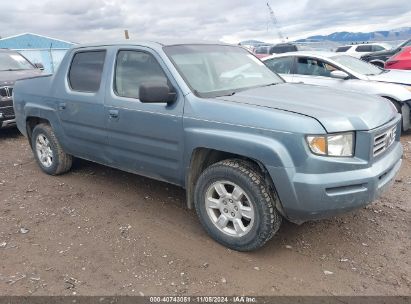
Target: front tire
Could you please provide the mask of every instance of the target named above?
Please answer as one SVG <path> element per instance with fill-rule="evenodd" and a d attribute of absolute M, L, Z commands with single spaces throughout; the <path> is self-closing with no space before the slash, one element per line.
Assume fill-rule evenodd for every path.
<path fill-rule="evenodd" d="M 250 164 L 241 160 L 224 160 L 209 167 L 200 175 L 195 188 L 195 207 L 201 223 L 207 232 L 213 239 L 227 247 L 239 251 L 251 251 L 262 247 L 278 230 L 281 224 L 282 218 L 276 209 L 275 204 L 278 199 L 274 193 L 270 193 L 263 177 L 259 171 Z"/>
<path fill-rule="evenodd" d="M 57 139 L 50 125 L 46 124 L 39 124 L 33 129 L 31 140 L 31 144 L 35 158 L 42 171 L 50 175 L 59 175 L 69 171 L 72 165 L 72 156 L 65 153 L 62 148 Z"/>

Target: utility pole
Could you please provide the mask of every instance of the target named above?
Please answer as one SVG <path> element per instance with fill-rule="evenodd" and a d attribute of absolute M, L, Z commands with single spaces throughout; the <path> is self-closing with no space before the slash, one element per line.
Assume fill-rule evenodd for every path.
<path fill-rule="evenodd" d="M 128 40 L 129 38 L 129 33 L 127 29 L 125 30 L 124 31 L 125 39 Z"/>

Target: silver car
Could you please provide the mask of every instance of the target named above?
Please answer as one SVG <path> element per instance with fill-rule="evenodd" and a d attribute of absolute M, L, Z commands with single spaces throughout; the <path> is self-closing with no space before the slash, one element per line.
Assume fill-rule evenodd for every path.
<path fill-rule="evenodd" d="M 291 53 L 279 54 L 264 58 L 263 61 L 271 70 L 281 75 L 287 82 L 298 83 L 303 83 L 330 87 L 338 89 L 346 90 L 378 95 L 391 101 L 403 117 L 403 131 L 407 130 L 411 128 L 410 118 L 411 96 L 411 72 L 399 70 L 385 70 L 351 56 L 338 54 L 331 52 L 295 52 Z"/>

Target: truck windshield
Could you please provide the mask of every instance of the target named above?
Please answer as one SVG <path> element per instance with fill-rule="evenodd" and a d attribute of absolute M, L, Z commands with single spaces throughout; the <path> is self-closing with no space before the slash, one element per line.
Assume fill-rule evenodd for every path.
<path fill-rule="evenodd" d="M 0 52 L 0 71 L 6 71 L 23 70 L 34 69 L 35 67 L 25 58 L 21 55 L 17 53 Z"/>
<path fill-rule="evenodd" d="M 332 57 L 332 59 L 355 72 L 366 76 L 369 76 L 381 74 L 384 70 L 372 64 L 368 63 L 364 61 L 351 56 L 343 55 L 339 56 L 336 56 Z"/>
<path fill-rule="evenodd" d="M 240 47 L 220 45 L 177 45 L 175 46 L 165 46 L 164 50 L 179 72 L 189 86 L 196 95 L 202 97 L 215 97 L 235 94 L 236 92 L 252 88 L 277 84 L 284 82 L 281 78 L 269 69 L 259 60 L 247 51 Z"/>

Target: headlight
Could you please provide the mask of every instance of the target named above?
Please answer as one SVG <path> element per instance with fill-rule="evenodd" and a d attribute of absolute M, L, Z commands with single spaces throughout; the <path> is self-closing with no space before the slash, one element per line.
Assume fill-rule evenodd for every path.
<path fill-rule="evenodd" d="M 343 133 L 324 135 L 310 135 L 306 136 L 307 143 L 312 153 L 319 155 L 327 156 L 344 157 L 352 157 L 354 154 L 354 135 L 353 131 L 348 133 Z"/>
<path fill-rule="evenodd" d="M 404 86 L 404 88 L 405 88 L 409 91 L 411 91 L 411 86 Z"/>

